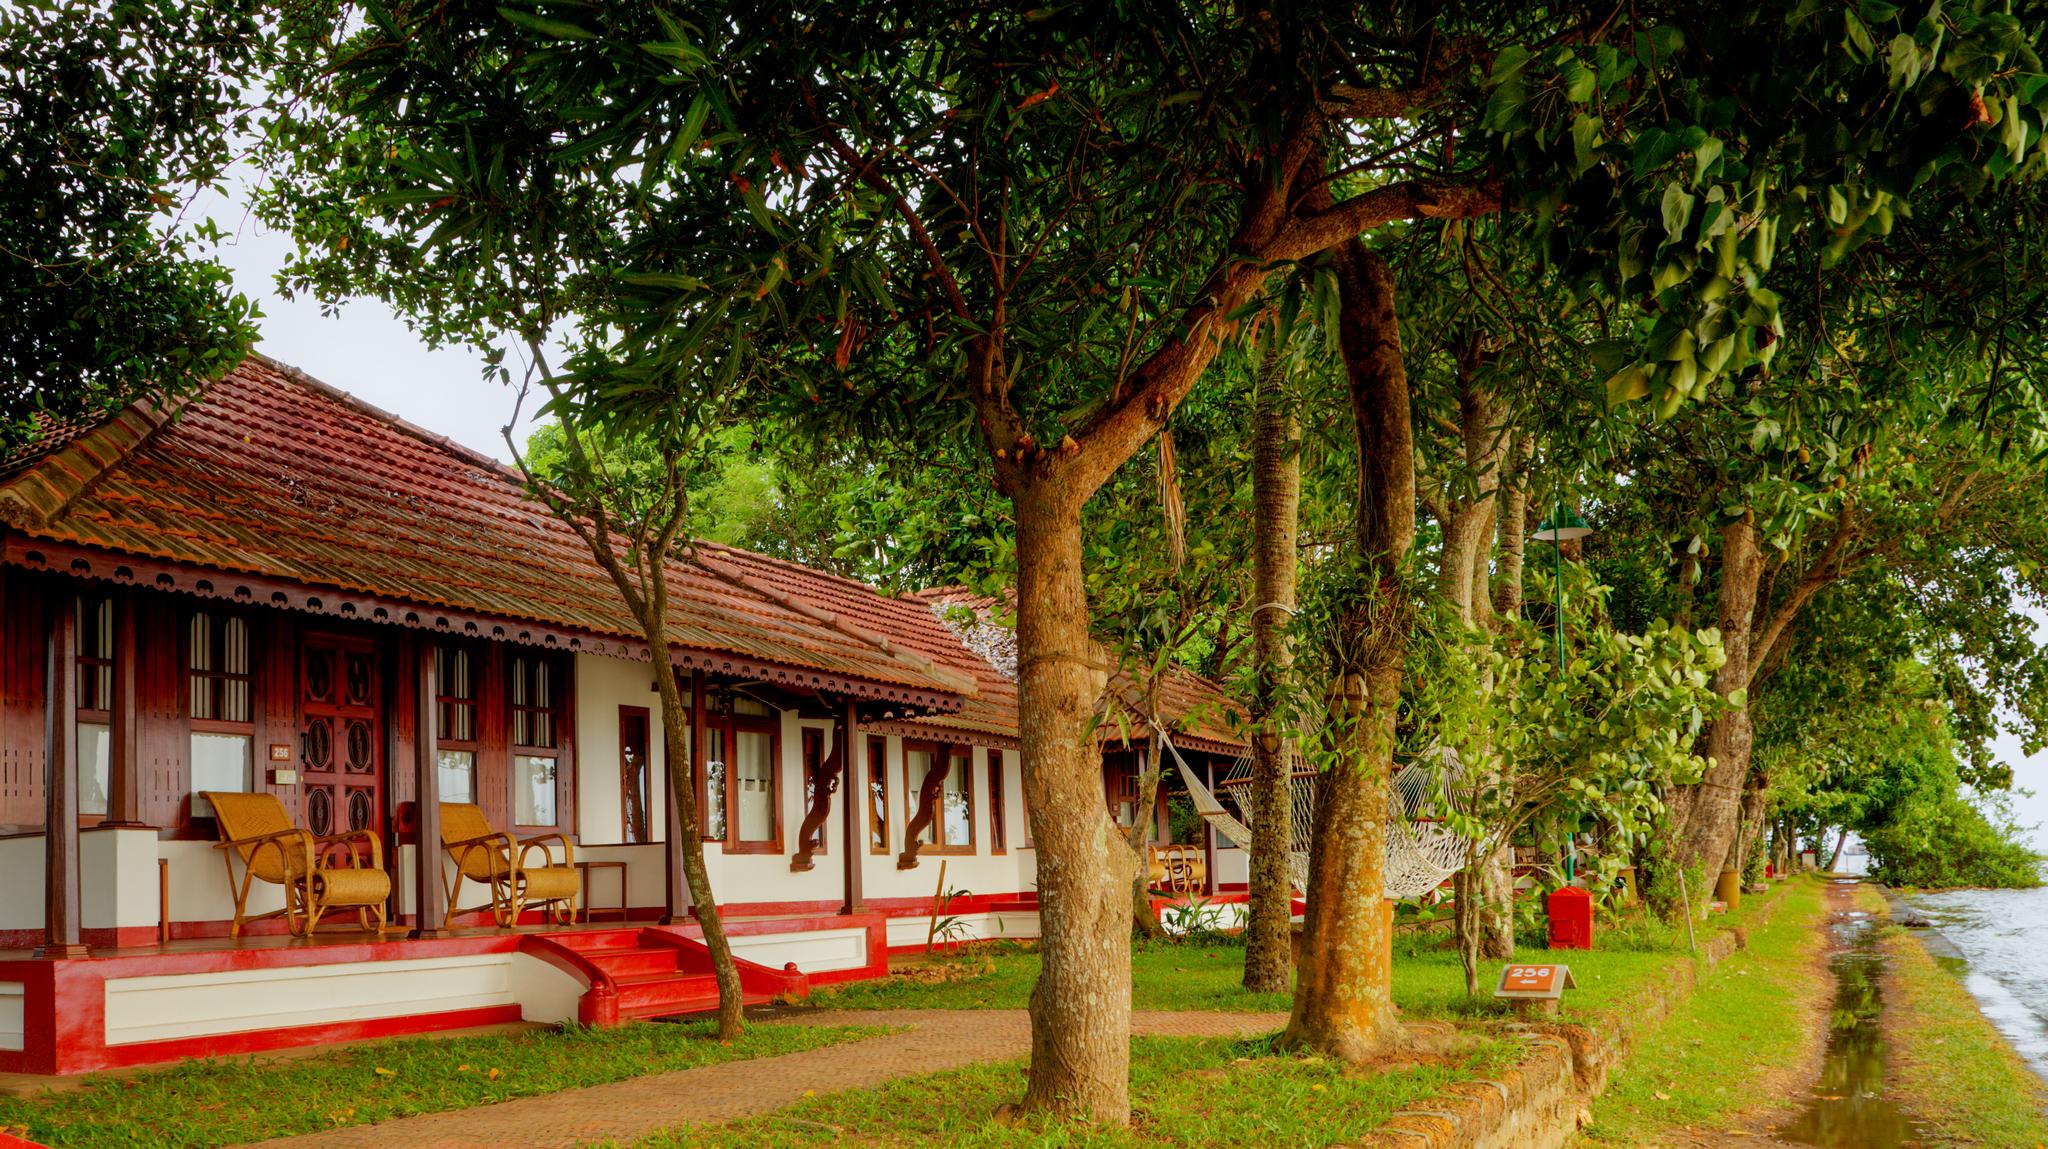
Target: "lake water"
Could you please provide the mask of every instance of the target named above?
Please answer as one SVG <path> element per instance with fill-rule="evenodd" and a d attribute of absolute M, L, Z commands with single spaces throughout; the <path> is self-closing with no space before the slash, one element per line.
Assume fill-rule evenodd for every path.
<path fill-rule="evenodd" d="M 1913 896 L 1909 903 L 1930 918 L 1967 965 L 1966 983 L 1986 1014 L 2042 1079 L 2048 1082 L 2048 886 L 2029 890 L 1969 890 Z"/>

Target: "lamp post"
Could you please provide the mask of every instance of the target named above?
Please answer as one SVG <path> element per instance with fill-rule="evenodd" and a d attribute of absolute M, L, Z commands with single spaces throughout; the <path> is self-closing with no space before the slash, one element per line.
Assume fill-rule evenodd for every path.
<path fill-rule="evenodd" d="M 1535 540 L 1552 543 L 1556 555 L 1555 609 L 1556 642 L 1559 674 L 1562 682 L 1565 664 L 1564 618 L 1565 608 L 1565 593 L 1562 577 L 1563 563 L 1562 542 L 1589 537 L 1594 532 L 1585 520 L 1560 501 L 1551 516 L 1541 521 L 1530 537 Z M 1574 832 L 1567 837 L 1566 871 L 1568 883 L 1575 878 L 1576 846 Z"/>

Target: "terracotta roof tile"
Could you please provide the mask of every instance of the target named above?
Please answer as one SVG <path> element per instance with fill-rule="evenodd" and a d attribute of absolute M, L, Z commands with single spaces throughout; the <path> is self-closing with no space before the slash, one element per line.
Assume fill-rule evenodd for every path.
<path fill-rule="evenodd" d="M 203 566 L 631 639 L 641 632 L 580 538 L 525 493 L 517 476 L 495 461 L 416 428 L 280 365 L 256 356 L 185 404 L 173 417 L 140 405 L 50 450 L 0 482 L 0 517 L 29 535 Z M 858 584 L 723 548 L 709 548 L 713 570 L 681 559 L 672 563 L 669 639 L 675 645 L 944 694 L 972 689 L 970 678 L 836 621 L 839 615 L 886 635 L 896 618 L 885 597 Z M 764 593 L 716 569 L 727 564 L 755 573 L 776 592 Z"/>

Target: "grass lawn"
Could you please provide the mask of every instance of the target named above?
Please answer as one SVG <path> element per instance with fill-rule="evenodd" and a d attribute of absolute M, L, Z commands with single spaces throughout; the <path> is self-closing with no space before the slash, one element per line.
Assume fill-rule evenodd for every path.
<path fill-rule="evenodd" d="M 1642 1035 L 1592 1109 L 1594 1120 L 1586 1135 L 1592 1141 L 1628 1145 L 1654 1143 L 1660 1133 L 1684 1127 L 1720 1127 L 1737 1113 L 1754 1108 L 1772 1092 L 1763 1085 L 1773 1073 L 1794 1074 L 1812 1048 L 1813 1037 L 1799 1011 L 1811 993 L 1826 992 L 1825 973 L 1816 960 L 1824 940 L 1817 926 L 1824 912 L 1822 887 L 1814 879 L 1787 882 L 1775 896 L 1785 899 L 1766 924 L 1750 932 L 1747 948 L 1735 952 L 1703 976 L 1694 993 L 1662 1023 Z M 1803 1089 L 1779 1100 L 1789 1106 L 1804 1100 Z"/>
<path fill-rule="evenodd" d="M 1133 1041 L 1132 1074 L 1133 1123 L 1128 1129 L 1096 1130 L 1026 1118 L 1010 1124 L 990 1119 L 996 1107 L 1021 1096 L 1023 1062 L 1017 1060 L 893 1081 L 878 1088 L 806 1100 L 776 1113 L 712 1128 L 680 1130 L 638 1143 L 647 1149 L 813 1149 L 822 1143 L 840 1147 L 972 1147 L 976 1149 L 1118 1149 L 1141 1146 L 1238 1146 L 1318 1148 L 1359 1138 L 1391 1115 L 1453 1083 L 1505 1067 L 1520 1050 L 1519 1042 L 1475 1039 L 1435 1062 L 1361 1073 L 1326 1059 L 1273 1055 L 1268 1040 L 1142 1038 Z"/>
<path fill-rule="evenodd" d="M 1879 939 L 1890 965 L 1885 983 L 1885 1033 L 1888 1046 L 1887 1090 L 1939 1144 L 2031 1148 L 2048 1143 L 2048 1122 L 2041 1116 L 2048 1097 L 2035 1077 L 1981 1012 L 1963 982 L 1935 961 L 1909 932 L 1886 926 Z"/>
<path fill-rule="evenodd" d="M 92 1077 L 84 1087 L 24 1099 L 0 1097 L 0 1131 L 15 1131 L 55 1147 L 148 1146 L 209 1147 L 498 1102 L 520 1097 L 728 1061 L 796 1052 L 884 1032 L 880 1028 L 751 1026 L 739 1040 L 726 1045 L 711 1039 L 709 1021 L 680 1024 L 638 1024 L 612 1029 L 535 1030 L 473 1037 L 400 1039 L 344 1048 L 308 1057 L 198 1061 L 132 1075 Z"/>
<path fill-rule="evenodd" d="M 1039 953 L 1029 944 L 997 943 L 970 948 L 957 955 L 932 959 L 928 965 L 946 970 L 955 980 L 929 981 L 908 975 L 821 989 L 811 999 L 820 1007 L 854 1009 L 1024 1009 L 1039 968 Z M 1666 927 L 1639 910 L 1620 922 L 1597 923 L 1595 951 L 1553 951 L 1523 948 L 1516 959 L 1568 963 L 1579 988 L 1567 994 L 1563 1013 L 1567 1016 L 1626 1006 L 1628 998 L 1687 957 L 1684 926 Z M 1243 949 L 1234 943 L 1134 942 L 1133 953 L 1133 1004 L 1139 1010 L 1288 1011 L 1290 995 L 1251 993 L 1241 987 Z M 1482 965 L 1482 998 L 1466 997 L 1462 968 L 1446 931 L 1400 933 L 1394 942 L 1393 987 L 1396 1002 L 1407 1015 L 1419 1017 L 1483 1016 L 1507 1012 L 1488 997 L 1499 963 Z M 1747 922 L 1760 906 L 1780 893 L 1748 899 L 1737 913 L 1698 924 L 1701 939 L 1714 930 Z"/>

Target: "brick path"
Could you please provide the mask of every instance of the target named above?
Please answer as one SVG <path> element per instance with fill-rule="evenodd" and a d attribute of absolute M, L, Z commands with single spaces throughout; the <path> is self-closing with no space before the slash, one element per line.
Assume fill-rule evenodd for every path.
<path fill-rule="evenodd" d="M 726 1121 L 775 1110 L 815 1093 L 873 1087 L 892 1079 L 1025 1055 L 1029 1048 L 1028 1020 L 1025 1011 L 824 1011 L 770 1024 L 910 1026 L 906 1031 L 785 1055 L 724 1063 L 475 1107 L 262 1142 L 260 1149 L 562 1149 L 608 1140 L 626 1144 L 668 1129 Z M 1248 1036 L 1278 1030 L 1287 1020 L 1282 1013 L 1142 1012 L 1133 1015 L 1135 1036 Z"/>

